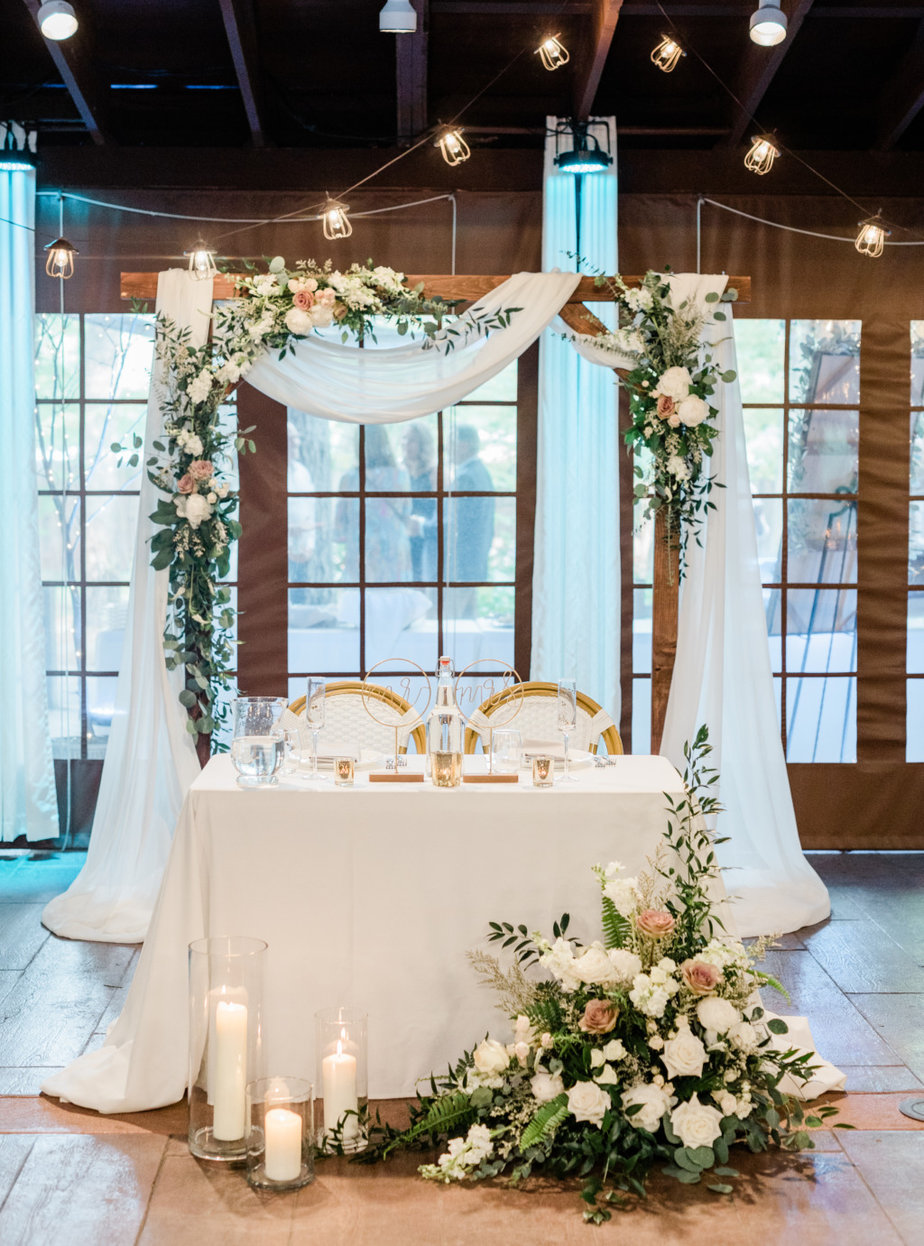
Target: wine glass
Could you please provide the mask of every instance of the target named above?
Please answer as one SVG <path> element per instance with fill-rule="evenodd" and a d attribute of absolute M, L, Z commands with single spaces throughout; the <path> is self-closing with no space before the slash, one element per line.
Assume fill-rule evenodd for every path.
<path fill-rule="evenodd" d="M 312 765 L 311 778 L 316 779 L 327 777 L 318 774 L 318 734 L 325 724 L 326 714 L 326 685 L 324 680 L 314 677 L 307 677 L 307 684 L 305 710 L 305 721 L 312 734 Z"/>
<path fill-rule="evenodd" d="M 557 700 L 557 722 L 558 730 L 563 734 L 564 748 L 564 757 L 563 782 L 576 782 L 570 772 L 569 749 L 569 738 L 577 724 L 577 704 L 576 681 L 572 680 L 563 680 L 558 683 Z"/>

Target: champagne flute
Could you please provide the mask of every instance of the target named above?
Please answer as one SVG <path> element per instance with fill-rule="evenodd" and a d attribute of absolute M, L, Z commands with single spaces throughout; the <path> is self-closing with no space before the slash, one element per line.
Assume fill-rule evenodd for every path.
<path fill-rule="evenodd" d="M 326 713 L 326 685 L 324 680 L 314 677 L 308 677 L 305 707 L 305 720 L 312 734 L 312 765 L 311 778 L 316 779 L 327 777 L 318 775 L 318 736 L 325 723 Z"/>
<path fill-rule="evenodd" d="M 562 733 L 564 742 L 564 757 L 563 782 L 576 782 L 570 772 L 569 749 L 569 739 L 577 724 L 577 697 L 575 680 L 561 680 L 558 685 L 558 690 L 557 694 L 558 730 Z"/>

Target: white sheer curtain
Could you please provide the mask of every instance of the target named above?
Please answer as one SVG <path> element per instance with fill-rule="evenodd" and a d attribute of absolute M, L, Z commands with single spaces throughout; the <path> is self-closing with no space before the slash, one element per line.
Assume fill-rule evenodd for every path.
<path fill-rule="evenodd" d="M 618 391 L 613 374 L 586 363 L 557 331 L 546 331 L 541 342 L 532 622 L 531 677 L 554 682 L 567 676 L 619 721 L 620 707 L 619 655 L 620 569 L 618 474 Z M 579 232 L 576 227 L 575 176 L 559 172 L 554 164 L 555 138 L 546 143 L 543 212 L 543 267 L 573 267 L 579 238 L 584 272 L 617 272 L 617 178 L 614 170 L 582 176 Z M 595 303 L 594 313 L 609 324 L 613 307 Z M 547 118 L 548 130 L 554 130 L 557 119 Z M 609 117 L 610 131 L 615 134 L 614 119 Z"/>
<path fill-rule="evenodd" d="M 739 932 L 743 935 L 791 931 L 824 919 L 831 911 L 826 888 L 802 855 L 786 769 L 773 690 L 738 382 L 717 388 L 720 434 L 713 462 L 714 475 L 726 486 L 711 493 L 717 509 L 709 514 L 702 548 L 691 541 L 681 595 L 676 658 L 661 751 L 682 770 L 682 746 L 703 722 L 708 724 L 721 784 L 719 795 L 726 811 L 718 820 L 718 832 L 730 838 L 718 851 Z M 680 274 L 670 278 L 673 299 L 696 298 L 724 289 L 725 277 Z M 722 369 L 737 369 L 730 310 L 727 319 L 706 331 Z"/>
<path fill-rule="evenodd" d="M 11 153 L 0 157 L 0 495 L 3 505 L 3 537 L 0 558 L 0 842 L 23 836 L 30 841 L 54 838 L 59 835 L 52 755 L 48 728 L 42 579 L 39 554 L 38 511 L 34 421 L 34 230 L 35 170 Z"/>
<path fill-rule="evenodd" d="M 184 793 L 200 769 L 191 735 L 185 728 L 186 712 L 176 699 L 184 684 L 182 671 L 167 672 L 161 640 L 166 616 L 168 571 L 155 572 L 150 565 L 149 543 L 155 530 L 149 516 L 157 502 L 157 489 L 143 475 L 126 630 L 114 712 L 86 864 L 67 892 L 51 901 L 43 912 L 44 925 L 64 937 L 110 942 L 138 942 L 145 937 Z M 169 270 L 158 277 L 157 309 L 191 330 L 191 341 L 200 345 L 207 337 L 212 298 L 212 281 L 197 281 L 185 270 Z M 161 435 L 161 370 L 155 363 L 149 394 L 143 462 L 152 454 L 151 443 Z"/>

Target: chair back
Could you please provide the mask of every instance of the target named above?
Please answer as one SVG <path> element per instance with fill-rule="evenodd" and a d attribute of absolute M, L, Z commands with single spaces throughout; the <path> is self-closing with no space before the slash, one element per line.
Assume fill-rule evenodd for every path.
<path fill-rule="evenodd" d="M 504 688 L 490 697 L 472 714 L 465 735 L 465 753 L 474 753 L 479 739 L 486 751 L 490 720 L 497 712 L 500 723 L 520 731 L 526 749 L 550 745 L 561 746 L 561 735 L 557 728 L 558 714 L 557 684 L 538 681 L 529 681 Z M 623 746 L 615 723 L 602 707 L 586 694 L 577 692 L 577 722 L 568 747 L 596 753 L 601 737 L 609 755 L 623 754 Z M 509 702 L 522 697 L 520 708 L 512 721 L 509 717 Z"/>
<path fill-rule="evenodd" d="M 363 748 L 387 754 L 393 753 L 395 742 L 394 727 L 399 727 L 398 738 L 399 752 L 407 753 L 409 738 L 413 737 L 417 753 L 426 753 L 426 730 L 423 722 L 413 728 L 402 724 L 402 720 L 414 719 L 415 713 L 409 702 L 391 689 L 372 683 L 357 681 L 337 681 L 326 683 L 325 706 L 325 724 L 318 734 L 318 752 L 327 755 L 348 754 Z M 298 716 L 304 713 L 306 697 L 302 696 L 290 703 L 289 710 Z M 366 704 L 381 721 L 376 721 L 367 710 Z"/>

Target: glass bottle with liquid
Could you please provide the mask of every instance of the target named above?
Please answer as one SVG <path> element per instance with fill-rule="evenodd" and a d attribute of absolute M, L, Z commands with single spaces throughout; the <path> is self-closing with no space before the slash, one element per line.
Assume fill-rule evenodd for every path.
<path fill-rule="evenodd" d="M 428 719 L 428 747 L 432 784 L 438 787 L 455 787 L 461 783 L 462 765 L 463 719 L 455 698 L 452 677 L 452 665 L 449 657 L 440 657 L 435 705 Z"/>

